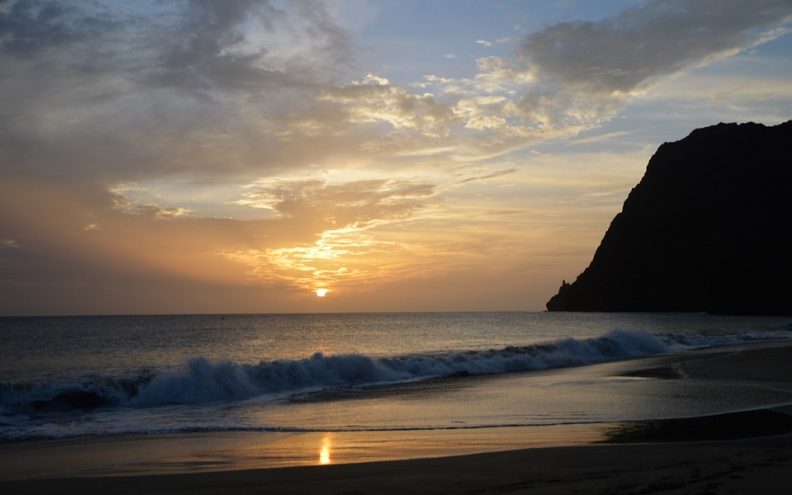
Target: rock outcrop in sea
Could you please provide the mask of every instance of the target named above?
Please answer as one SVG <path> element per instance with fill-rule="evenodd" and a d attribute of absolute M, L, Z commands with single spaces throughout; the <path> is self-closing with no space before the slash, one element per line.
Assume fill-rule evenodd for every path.
<path fill-rule="evenodd" d="M 571 284 L 563 283 L 557 294 L 548 301 L 547 310 L 555 311 L 668 311 L 740 314 L 792 314 L 792 121 L 772 127 L 754 123 L 717 125 L 696 130 L 682 140 L 661 145 L 650 160 L 643 178 L 626 199 L 622 211 L 614 217 L 588 268 Z"/>

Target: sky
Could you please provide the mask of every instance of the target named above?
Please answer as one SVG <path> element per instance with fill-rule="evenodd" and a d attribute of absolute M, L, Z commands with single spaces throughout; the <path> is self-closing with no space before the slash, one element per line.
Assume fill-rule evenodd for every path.
<path fill-rule="evenodd" d="M 0 315 L 388 311 L 540 310 L 564 280 L 572 280 L 586 267 L 609 224 L 660 143 L 681 139 L 696 128 L 723 122 L 781 123 L 792 118 L 792 4 L 789 0 L 454 1 L 345 0 L 307 1 L 229 0 L 76 1 L 0 0 Z"/>

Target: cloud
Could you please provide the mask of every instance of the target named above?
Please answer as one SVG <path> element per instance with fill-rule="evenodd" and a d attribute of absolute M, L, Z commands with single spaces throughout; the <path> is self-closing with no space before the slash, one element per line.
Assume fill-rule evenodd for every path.
<path fill-rule="evenodd" d="M 601 134 L 598 134 L 577 138 L 570 142 L 571 145 L 578 145 L 593 144 L 607 141 L 611 141 L 620 138 L 632 135 L 633 131 L 614 131 Z"/>
<path fill-rule="evenodd" d="M 725 102 L 740 116 L 745 105 L 762 98 L 776 112 L 789 93 L 783 78 L 745 86 L 701 80 L 698 86 L 669 86 L 668 77 L 777 37 L 789 23 L 789 1 L 647 1 L 607 19 L 550 25 L 521 38 L 512 56 L 481 57 L 467 78 L 435 73 L 413 83 L 396 83 L 355 64 L 355 45 L 324 2 L 178 0 L 123 4 L 113 0 L 0 2 L 0 311 L 19 312 L 45 298 L 49 308 L 89 308 L 87 301 L 103 301 L 109 311 L 129 311 L 138 300 L 149 310 L 195 310 L 197 300 L 208 310 L 216 299 L 237 310 L 306 310 L 296 295 L 319 283 L 352 292 L 389 282 L 416 292 L 415 278 L 447 277 L 447 287 L 480 286 L 475 274 L 504 270 L 502 294 L 520 308 L 513 274 L 526 263 L 569 267 L 570 277 L 579 267 L 557 259 L 558 251 L 584 263 L 610 219 L 648 156 L 567 157 L 508 153 L 596 128 L 609 121 L 635 96 L 654 91 L 663 82 L 669 94 L 659 96 Z M 623 135 L 607 131 L 577 140 L 578 145 Z"/>
<path fill-rule="evenodd" d="M 573 135 L 600 126 L 614 117 L 632 97 L 648 91 L 664 78 L 745 50 L 781 35 L 792 18 L 792 3 L 784 0 L 766 0 L 754 2 L 704 0 L 696 2 L 669 0 L 650 0 L 612 17 L 596 21 L 565 22 L 549 26 L 523 38 L 513 58 L 485 57 L 478 60 L 478 73 L 472 78 L 451 78 L 428 74 L 418 87 L 455 100 L 454 112 L 464 123 L 465 128 L 476 132 L 499 133 L 502 144 L 493 146 L 481 141 L 480 151 L 486 153 L 486 148 L 509 150 L 519 145 L 508 137 L 523 137 L 523 144 Z M 474 134 L 472 142 L 479 138 Z"/>
<path fill-rule="evenodd" d="M 21 0 L 9 4 L 0 14 L 0 106 L 0 158 L 6 171 L 21 175 L 59 176 L 110 182 L 188 173 L 245 173 L 255 169 L 282 167 L 315 159 L 305 150 L 322 149 L 314 135 L 306 139 L 308 146 L 281 139 L 273 130 L 286 117 L 315 99 L 317 92 L 350 66 L 351 54 L 346 33 L 334 23 L 322 2 L 303 2 L 274 6 L 268 2 L 247 0 L 220 2 L 192 1 L 137 4 L 121 10 L 109 2 L 53 2 Z M 274 159 L 262 164 L 263 150 Z"/>
<path fill-rule="evenodd" d="M 500 177 L 506 175 L 512 174 L 517 172 L 518 169 L 512 168 L 510 169 L 501 170 L 486 174 L 474 176 L 463 179 L 456 182 L 456 184 L 464 184 L 476 181 L 480 181 Z"/>
<path fill-rule="evenodd" d="M 617 97 L 643 90 L 656 79 L 739 51 L 782 33 L 772 28 L 790 21 L 792 14 L 792 3 L 785 0 L 763 0 L 754 2 L 711 0 L 688 1 L 678 0 L 652 0 L 613 17 L 594 22 L 586 21 L 566 22 L 554 25 L 526 37 L 517 51 L 528 70 L 567 89 L 593 94 Z"/>
<path fill-rule="evenodd" d="M 77 7 L 60 2 L 40 0 L 29 0 L 26 1 L 9 2 L 4 9 L 0 9 L 0 50 L 21 57 L 29 57 L 49 48 L 61 47 L 90 39 L 97 36 L 102 36 L 118 25 L 108 15 L 101 13 L 84 15 Z"/>
<path fill-rule="evenodd" d="M 0 78 L 0 158 L 8 174 L 113 183 L 190 175 L 236 177 L 240 180 L 326 163 L 404 163 L 404 157 L 437 154 L 451 162 L 487 159 L 544 140 L 568 136 L 599 126 L 613 117 L 633 95 L 645 91 L 659 78 L 770 39 L 789 16 L 789 2 L 737 3 L 651 1 L 602 21 L 553 24 L 524 38 L 514 57 L 481 57 L 472 77 L 458 78 L 430 75 L 413 85 L 398 85 L 372 73 L 355 82 L 353 48 L 349 35 L 336 23 L 323 2 L 274 3 L 254 0 L 161 2 L 120 10 L 108 2 L 56 2 L 22 0 L 8 4 L 1 14 L 0 64 L 4 77 Z"/>
<path fill-rule="evenodd" d="M 431 197 L 434 191 L 434 185 L 426 183 L 419 183 L 403 180 L 364 180 L 341 183 L 330 183 L 326 180 L 318 179 L 263 179 L 252 184 L 246 188 L 242 202 L 251 206 L 263 206 L 278 212 L 283 217 L 313 216 L 317 212 L 337 218 L 339 223 L 346 224 L 363 222 L 373 219 L 391 218 L 405 214 L 422 205 L 425 198 Z"/>
<path fill-rule="evenodd" d="M 250 184 L 239 204 L 273 210 L 282 222 L 301 224 L 315 231 L 315 241 L 282 245 L 282 241 L 274 241 L 275 246 L 265 249 L 250 249 L 222 252 L 225 258 L 248 266 L 253 281 L 282 281 L 292 287 L 312 291 L 319 287 L 333 287 L 371 281 L 384 276 L 396 277 L 398 271 L 405 269 L 405 252 L 410 248 L 404 241 L 382 240 L 373 234 L 373 230 L 391 227 L 395 223 L 410 220 L 416 211 L 424 207 L 435 193 L 434 185 L 401 180 L 366 180 L 341 183 L 330 183 L 323 179 L 287 180 L 267 179 Z"/>
<path fill-rule="evenodd" d="M 369 73 L 363 80 L 348 85 L 324 89 L 318 99 L 341 104 L 346 112 L 348 121 L 354 123 L 367 123 L 386 122 L 396 129 L 411 129 L 431 137 L 448 135 L 450 125 L 457 119 L 449 105 L 436 101 L 432 95 L 428 93 L 417 95 L 397 86 L 391 85 L 388 80 Z"/>
<path fill-rule="evenodd" d="M 160 192 L 128 184 L 111 193 L 87 184 L 4 181 L 0 184 L 0 229 L 3 239 L 12 239 L 23 248 L 0 252 L 0 313 L 51 312 L 208 311 L 288 311 L 324 310 L 310 305 L 312 290 L 321 285 L 332 288 L 334 301 L 344 301 L 346 310 L 382 308 L 398 309 L 398 305 L 387 306 L 389 293 L 424 309 L 440 307 L 413 295 L 440 278 L 447 281 L 443 298 L 460 288 L 481 283 L 482 272 L 500 280 L 498 288 L 478 299 L 482 308 L 495 303 L 518 308 L 526 295 L 516 290 L 515 280 L 524 280 L 525 266 L 539 263 L 548 273 L 529 272 L 555 286 L 557 281 L 550 268 L 571 259 L 582 264 L 591 253 L 580 246 L 595 246 L 603 228 L 618 208 L 620 195 L 604 196 L 613 181 L 602 173 L 609 166 L 621 171 L 628 163 L 639 168 L 646 158 L 581 156 L 533 165 L 516 162 L 494 172 L 479 164 L 427 181 L 426 173 L 397 179 L 385 171 L 360 171 L 360 180 L 349 180 L 353 172 L 260 178 L 237 192 L 243 205 L 269 208 L 266 219 L 246 221 L 195 216 L 164 218 L 156 213 L 166 209 L 155 204 Z M 558 182 L 561 168 L 575 166 L 567 184 Z M 619 192 L 627 191 L 636 178 L 632 174 L 619 184 Z M 593 201 L 583 195 L 593 190 L 604 194 Z M 380 300 L 384 306 L 364 306 L 362 301 Z M 544 294 L 534 288 L 537 307 Z M 580 243 L 581 231 L 592 241 Z M 600 223 L 590 224 L 593 215 Z"/>
<path fill-rule="evenodd" d="M 321 78 L 320 71 L 336 64 L 344 64 L 349 51 L 349 41 L 345 32 L 333 23 L 323 4 L 316 2 L 301 2 L 294 5 L 291 11 L 263 0 L 232 0 L 220 2 L 191 0 L 174 29 L 159 35 L 163 48 L 158 56 L 159 66 L 150 71 L 147 78 L 151 83 L 199 90 L 220 89 L 241 89 L 258 92 L 271 89 L 309 85 Z"/>
<path fill-rule="evenodd" d="M 475 43 L 486 47 L 490 47 L 493 46 L 493 42 L 487 40 L 481 39 L 477 39 L 475 42 Z"/>

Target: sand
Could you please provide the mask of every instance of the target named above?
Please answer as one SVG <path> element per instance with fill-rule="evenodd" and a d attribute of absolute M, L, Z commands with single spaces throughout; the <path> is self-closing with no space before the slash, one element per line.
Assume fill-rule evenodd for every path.
<path fill-rule="evenodd" d="M 758 439 L 672 444 L 603 445 L 579 447 L 535 449 L 432 459 L 373 463 L 177 475 L 22 481 L 0 484 L 3 493 L 14 494 L 68 493 L 83 494 L 183 493 L 198 494 L 363 493 L 399 494 L 422 493 L 788 493 L 792 472 L 792 436 L 785 435 Z"/>
<path fill-rule="evenodd" d="M 789 493 L 792 480 L 792 425 L 789 405 L 774 408 L 705 417 L 631 423 L 612 428 L 607 437 L 614 443 L 568 447 L 541 448 L 429 459 L 337 465 L 148 476 L 120 476 L 9 481 L 0 483 L 0 492 L 12 494 L 76 493 L 80 494 L 173 493 L 197 494 L 210 493 L 246 494 L 251 493 L 379 493 L 386 494 L 429 493 Z M 780 344 L 767 347 L 716 351 L 696 356 L 668 356 L 636 362 L 633 369 L 621 370 L 625 375 L 675 379 L 683 378 L 761 380 L 769 383 L 792 381 L 792 345 Z"/>

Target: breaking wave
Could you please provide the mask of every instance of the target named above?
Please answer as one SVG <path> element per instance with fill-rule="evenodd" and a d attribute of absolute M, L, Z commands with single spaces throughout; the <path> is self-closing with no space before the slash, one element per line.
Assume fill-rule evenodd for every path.
<path fill-rule="evenodd" d="M 720 344 L 728 342 L 701 339 L 691 342 L 680 336 L 658 336 L 639 330 L 613 330 L 599 337 L 578 339 L 572 338 L 525 346 L 513 346 L 497 349 L 381 357 L 373 357 L 359 354 L 333 355 L 315 354 L 307 359 L 287 360 L 266 360 L 253 365 L 230 361 L 211 361 L 202 357 L 192 358 L 179 370 L 141 373 L 132 377 L 100 377 L 76 383 L 0 384 L 0 402 L 4 415 L 77 411 L 108 407 L 146 408 L 164 405 L 187 404 L 237 400 L 259 397 L 277 399 L 303 393 L 345 389 L 362 389 L 443 377 L 494 374 L 574 366 L 656 354 L 709 344 Z"/>

